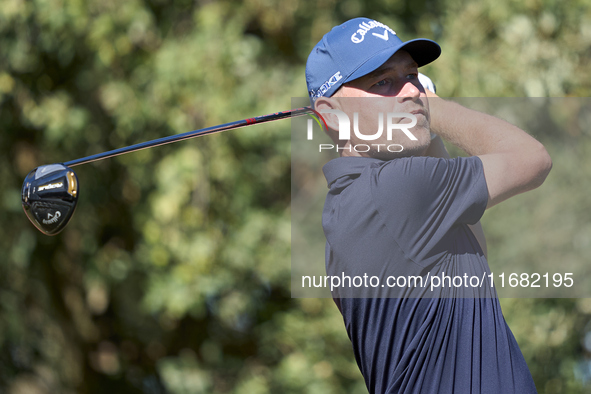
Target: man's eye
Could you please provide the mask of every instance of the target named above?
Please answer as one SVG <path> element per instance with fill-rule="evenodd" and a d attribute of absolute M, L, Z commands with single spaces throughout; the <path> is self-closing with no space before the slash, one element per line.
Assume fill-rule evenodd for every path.
<path fill-rule="evenodd" d="M 382 80 L 376 83 L 375 86 L 385 86 L 387 82 L 385 79 L 383 80 Z"/>
<path fill-rule="evenodd" d="M 417 79 L 418 77 L 418 73 L 410 73 L 412 74 L 408 74 L 407 78 L 412 80 L 413 79 Z"/>

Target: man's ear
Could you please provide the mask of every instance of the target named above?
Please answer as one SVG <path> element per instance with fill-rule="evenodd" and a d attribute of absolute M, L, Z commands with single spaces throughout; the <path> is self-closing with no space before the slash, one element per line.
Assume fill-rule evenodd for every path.
<path fill-rule="evenodd" d="M 324 114 L 320 111 L 327 110 L 341 110 L 339 103 L 337 99 L 332 97 L 321 97 L 316 100 L 315 105 L 315 110 L 321 114 L 329 129 L 337 131 L 339 130 L 339 122 L 337 117 L 335 114 L 325 113 Z"/>

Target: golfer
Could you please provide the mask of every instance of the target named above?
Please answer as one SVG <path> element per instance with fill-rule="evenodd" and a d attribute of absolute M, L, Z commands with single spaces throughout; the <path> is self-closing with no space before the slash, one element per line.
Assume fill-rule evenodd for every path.
<path fill-rule="evenodd" d="M 441 52 L 440 46 L 431 40 L 419 39 L 403 42 L 393 29 L 375 20 L 356 18 L 332 29 L 313 49 L 308 59 L 306 73 L 309 95 L 315 109 L 322 114 L 341 156 L 327 163 L 323 169 L 329 188 L 322 219 L 326 238 L 326 268 L 328 274 L 342 278 L 342 287 L 333 290 L 333 297 L 343 317 L 356 359 L 370 393 L 536 393 L 532 377 L 517 343 L 502 314 L 486 258 L 486 247 L 479 221 L 485 210 L 513 196 L 540 186 L 551 169 L 551 159 L 543 146 L 522 130 L 504 121 L 441 99 L 420 84 L 418 68 L 437 59 Z M 469 157 L 449 158 L 441 139 L 447 140 L 467 153 Z M 364 276 L 374 281 L 352 284 L 347 278 Z M 343 130 L 344 118 L 349 120 L 350 130 Z"/>

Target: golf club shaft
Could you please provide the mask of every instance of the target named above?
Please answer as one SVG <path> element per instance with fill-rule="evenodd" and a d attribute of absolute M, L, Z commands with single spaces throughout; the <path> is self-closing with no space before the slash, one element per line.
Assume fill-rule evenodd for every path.
<path fill-rule="evenodd" d="M 286 118 L 300 116 L 314 113 L 310 107 L 301 107 L 303 108 L 294 109 L 237 121 L 174 135 L 153 140 L 101 153 L 62 163 L 66 166 L 71 167 L 120 155 L 140 150 L 162 145 L 206 135 L 251 125 L 269 122 Z"/>

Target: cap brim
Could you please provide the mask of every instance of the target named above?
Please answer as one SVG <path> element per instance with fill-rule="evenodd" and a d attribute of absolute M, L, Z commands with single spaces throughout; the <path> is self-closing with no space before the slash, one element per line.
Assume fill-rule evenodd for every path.
<path fill-rule="evenodd" d="M 349 82 L 362 77 L 376 70 L 382 65 L 399 50 L 404 50 L 408 52 L 416 63 L 420 67 L 430 63 L 439 57 L 441 53 L 441 48 L 437 43 L 431 40 L 421 38 L 408 41 L 397 47 L 392 47 L 380 52 L 363 64 L 341 83 Z"/>
<path fill-rule="evenodd" d="M 415 39 L 406 42 L 400 49 L 406 50 L 417 63 L 419 68 L 423 66 L 430 63 L 435 60 L 440 56 L 441 52 L 441 47 L 434 41 L 426 39 Z"/>

